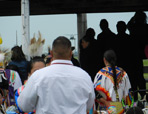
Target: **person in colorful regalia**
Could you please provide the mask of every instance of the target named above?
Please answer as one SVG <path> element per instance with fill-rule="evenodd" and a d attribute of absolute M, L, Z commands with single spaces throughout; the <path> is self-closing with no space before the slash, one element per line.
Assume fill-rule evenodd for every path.
<path fill-rule="evenodd" d="M 28 79 L 32 74 L 33 73 L 37 70 L 41 69 L 41 68 L 45 67 L 45 63 L 43 58 L 39 57 L 35 57 L 29 62 L 28 69 L 28 73 L 29 71 L 28 76 L 29 74 Z M 25 113 L 22 111 L 21 110 L 18 106 L 17 100 L 19 96 L 25 87 L 25 86 L 27 83 L 27 81 L 25 81 L 25 84 L 20 87 L 15 93 L 15 101 L 17 106 L 20 113 L 25 114 L 34 114 L 35 110 L 34 112 L 26 113 Z"/>
<path fill-rule="evenodd" d="M 11 69 L 6 68 L 7 64 L 10 60 L 11 54 L 11 52 L 7 49 L 0 47 L 0 80 L 1 78 L 0 83 L 0 88 L 2 88 L 4 93 L 5 103 L 4 103 L 6 108 L 11 107 L 9 106 L 15 105 L 14 96 L 15 91 L 22 85 L 20 77 L 18 73 L 18 72 L 15 71 Z"/>
<path fill-rule="evenodd" d="M 6 108 L 4 106 L 4 93 L 2 89 L 0 87 L 0 114 L 6 114 Z"/>
<path fill-rule="evenodd" d="M 7 79 L 9 83 L 8 91 L 9 89 L 7 100 L 7 107 L 14 105 L 15 105 L 14 94 L 17 89 L 21 86 L 22 86 L 21 80 L 19 75 L 16 71 L 9 69 L 4 69 L 6 70 L 0 69 L 1 74 L 2 73 L 5 73 L 6 77 L 7 75 Z"/>
<path fill-rule="evenodd" d="M 118 100 L 120 103 L 122 100 L 122 99 L 126 100 L 129 94 L 129 89 L 130 91 L 131 86 L 127 73 L 121 68 L 117 66 L 116 65 L 116 55 L 114 51 L 112 50 L 107 50 L 104 54 L 104 58 L 103 58 L 105 66 L 105 67 L 100 70 L 96 75 L 94 80 L 94 84 L 95 90 L 97 94 L 98 95 L 96 95 L 98 99 L 96 99 L 99 104 L 99 108 L 103 108 L 107 109 L 108 113 L 111 114 L 123 114 L 123 110 L 119 110 L 121 111 L 119 112 L 118 113 L 116 107 L 111 105 L 111 102 L 116 102 Z"/>

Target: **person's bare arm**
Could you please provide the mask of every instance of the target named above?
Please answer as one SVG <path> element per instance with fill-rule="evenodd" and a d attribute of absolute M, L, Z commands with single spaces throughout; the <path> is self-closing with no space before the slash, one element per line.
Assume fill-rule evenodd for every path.
<path fill-rule="evenodd" d="M 110 105 L 110 102 L 105 100 L 103 97 L 98 100 L 105 105 L 107 107 L 111 106 Z"/>

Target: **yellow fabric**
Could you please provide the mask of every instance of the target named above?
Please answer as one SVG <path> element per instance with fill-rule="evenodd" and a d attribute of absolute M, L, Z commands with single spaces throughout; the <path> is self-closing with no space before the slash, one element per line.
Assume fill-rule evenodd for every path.
<path fill-rule="evenodd" d="M 3 62 L 0 62 L 0 67 L 3 67 Z"/>
<path fill-rule="evenodd" d="M 123 112 L 124 110 L 121 102 L 110 102 L 110 104 L 116 107 L 117 113 L 118 114 L 123 114 Z"/>
<path fill-rule="evenodd" d="M 0 44 L 2 44 L 2 39 L 0 35 Z"/>

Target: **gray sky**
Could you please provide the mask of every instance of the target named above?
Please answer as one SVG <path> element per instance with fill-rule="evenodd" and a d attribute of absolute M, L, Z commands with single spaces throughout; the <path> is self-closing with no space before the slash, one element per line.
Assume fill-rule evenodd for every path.
<path fill-rule="evenodd" d="M 48 15 L 34 16 L 30 16 L 30 36 L 32 39 L 34 32 L 37 36 L 39 30 L 41 33 L 43 38 L 45 38 L 44 52 L 47 52 L 47 47 L 50 46 L 55 38 L 62 35 L 67 37 L 70 38 L 70 35 L 77 34 L 77 15 L 75 14 L 69 14 L 65 15 Z M 18 44 L 20 47 L 21 43 L 21 33 L 22 33 L 21 29 L 22 23 L 21 16 L 14 16 L 10 17 L 0 17 L 0 33 L 3 40 L 3 44 L 0 46 L 11 49 L 15 44 L 16 46 L 16 30 L 17 32 Z M 90 27 L 94 28 L 96 35 L 101 32 L 99 25 L 100 20 L 104 18 L 108 20 L 110 29 L 114 32 L 116 33 L 116 25 L 117 21 L 123 20 L 124 21 L 127 23 L 134 14 L 134 12 L 130 13 L 103 13 L 87 14 L 87 25 L 88 29 Z M 77 39 L 77 35 L 73 36 Z M 74 43 L 72 40 L 72 44 L 74 45 Z"/>

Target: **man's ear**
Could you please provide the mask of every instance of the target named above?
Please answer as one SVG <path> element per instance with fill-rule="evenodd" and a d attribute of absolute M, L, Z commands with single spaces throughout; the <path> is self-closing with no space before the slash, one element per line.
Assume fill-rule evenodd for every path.
<path fill-rule="evenodd" d="M 52 58 L 53 61 L 54 59 L 53 52 L 54 51 L 50 50 L 50 54 Z"/>
<path fill-rule="evenodd" d="M 53 52 L 54 51 L 50 50 L 50 53 L 53 58 Z"/>
<path fill-rule="evenodd" d="M 70 55 L 70 60 L 71 60 L 73 52 L 71 50 Z"/>

